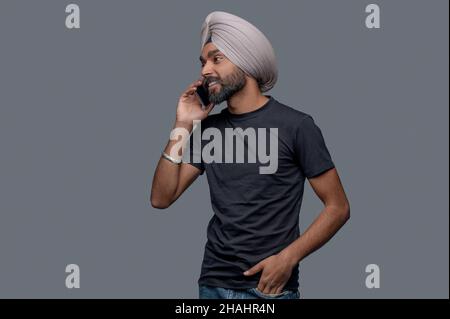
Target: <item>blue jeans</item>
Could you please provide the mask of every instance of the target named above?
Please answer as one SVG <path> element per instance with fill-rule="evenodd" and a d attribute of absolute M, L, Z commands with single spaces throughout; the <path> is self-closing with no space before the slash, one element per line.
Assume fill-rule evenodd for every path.
<path fill-rule="evenodd" d="M 288 289 L 284 290 L 279 294 L 267 294 L 260 292 L 257 288 L 235 289 L 216 287 L 205 285 L 199 285 L 199 299 L 300 299 L 300 294 L 299 290 L 292 290 Z"/>

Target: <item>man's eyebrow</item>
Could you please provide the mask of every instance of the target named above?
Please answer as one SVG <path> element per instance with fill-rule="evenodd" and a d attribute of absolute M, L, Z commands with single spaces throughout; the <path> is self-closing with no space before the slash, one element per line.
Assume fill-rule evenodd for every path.
<path fill-rule="evenodd" d="M 218 49 L 214 49 L 216 50 L 209 51 L 207 55 L 208 59 L 209 58 L 213 55 L 221 51 Z M 199 57 L 199 58 L 202 63 L 204 60 L 202 56 Z"/>

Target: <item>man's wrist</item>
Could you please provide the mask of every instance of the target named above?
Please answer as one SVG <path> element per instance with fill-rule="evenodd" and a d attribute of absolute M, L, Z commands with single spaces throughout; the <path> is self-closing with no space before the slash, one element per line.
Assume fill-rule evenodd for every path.
<path fill-rule="evenodd" d="M 293 267 L 299 263 L 300 259 L 297 255 L 293 250 L 292 247 L 287 246 L 285 249 L 280 252 L 279 251 L 279 256 L 284 259 L 284 260 L 289 266 Z"/>
<path fill-rule="evenodd" d="M 163 151 L 161 155 L 164 158 L 173 163 L 178 165 L 182 163 L 182 157 L 176 158 L 173 157 Z"/>
<path fill-rule="evenodd" d="M 176 120 L 174 126 L 174 128 L 184 128 L 188 130 L 189 132 L 191 131 L 193 127 L 193 123 L 192 122 L 180 121 Z"/>

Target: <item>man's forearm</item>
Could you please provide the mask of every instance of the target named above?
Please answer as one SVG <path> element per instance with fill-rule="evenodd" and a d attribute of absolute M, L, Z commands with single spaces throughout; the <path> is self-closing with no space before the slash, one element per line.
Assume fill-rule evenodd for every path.
<path fill-rule="evenodd" d="M 151 202 L 153 207 L 164 208 L 170 205 L 172 199 L 176 192 L 178 184 L 180 165 L 172 163 L 166 159 L 161 157 L 156 168 L 153 180 L 151 194 Z M 177 146 L 181 145 L 185 145 L 190 133 L 192 130 L 192 124 L 190 124 L 175 122 L 173 129 L 182 129 L 186 130 L 187 134 L 180 134 L 179 139 L 170 139 L 163 151 L 177 160 L 181 160 L 183 156 L 183 150 Z"/>
<path fill-rule="evenodd" d="M 307 256 L 319 248 L 332 238 L 335 233 L 345 224 L 349 217 L 349 208 L 329 205 L 325 207 L 319 215 L 303 234 L 296 240 L 283 250 L 280 253 L 281 256 L 285 257 L 287 262 L 293 266 L 298 263 Z"/>

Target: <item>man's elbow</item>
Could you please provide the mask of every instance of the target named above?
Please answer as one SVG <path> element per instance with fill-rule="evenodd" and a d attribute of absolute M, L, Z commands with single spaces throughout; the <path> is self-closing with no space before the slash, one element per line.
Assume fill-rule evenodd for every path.
<path fill-rule="evenodd" d="M 158 209 L 164 209 L 168 208 L 171 204 L 171 202 L 169 201 L 162 200 L 155 197 L 151 196 L 150 202 L 152 207 Z"/>
<path fill-rule="evenodd" d="M 153 208 L 160 209 L 165 209 L 169 207 L 171 205 L 168 205 L 168 204 L 156 201 L 151 201 L 151 205 Z"/>
<path fill-rule="evenodd" d="M 349 220 L 350 216 L 350 207 L 347 203 L 345 204 L 341 204 L 329 205 L 330 208 L 333 216 L 337 223 L 341 225 L 343 225 Z"/>
<path fill-rule="evenodd" d="M 347 202 L 340 210 L 340 214 L 339 214 L 343 224 L 349 220 L 350 218 L 350 206 Z"/>

